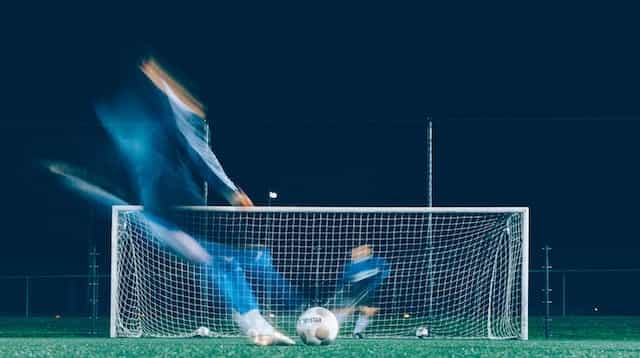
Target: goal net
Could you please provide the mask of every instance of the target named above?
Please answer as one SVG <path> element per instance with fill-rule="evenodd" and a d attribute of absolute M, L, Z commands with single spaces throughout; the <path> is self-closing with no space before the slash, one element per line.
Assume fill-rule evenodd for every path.
<path fill-rule="evenodd" d="M 380 309 L 365 332 L 368 337 L 391 337 L 414 336 L 418 327 L 428 327 L 430 338 L 527 338 L 528 232 L 528 208 L 390 208 L 234 207 L 186 207 L 175 209 L 175 223 L 200 241 L 216 260 L 229 259 L 229 252 L 247 252 L 271 266 L 287 284 L 286 289 L 298 298 L 298 306 L 292 307 L 272 286 L 272 278 L 265 277 L 264 265 L 244 265 L 236 273 L 248 283 L 263 315 L 285 333 L 294 334 L 296 317 L 306 308 L 313 306 L 338 307 L 344 294 L 342 278 L 353 247 L 370 245 L 374 256 L 384 258 L 389 264 L 389 274 L 367 304 Z M 215 272 L 219 266 L 195 264 L 180 257 L 165 247 L 154 237 L 142 215 L 142 207 L 116 206 L 113 210 L 112 244 L 111 337 L 193 337 L 200 327 L 207 327 L 213 336 L 236 336 L 241 334 L 232 319 L 232 308 L 220 289 L 222 276 Z M 341 335 L 350 335 L 357 315 L 353 315 L 341 326 Z M 223 253 L 215 253 L 221 247 L 231 248 Z"/>

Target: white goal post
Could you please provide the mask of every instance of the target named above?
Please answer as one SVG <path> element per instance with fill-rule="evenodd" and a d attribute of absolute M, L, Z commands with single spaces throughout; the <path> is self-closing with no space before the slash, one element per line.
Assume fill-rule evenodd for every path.
<path fill-rule="evenodd" d="M 383 258 L 389 265 L 389 275 L 378 288 L 368 304 L 379 309 L 365 333 L 368 337 L 413 337 L 418 326 L 428 328 L 430 338 L 528 339 L 529 208 L 523 207 L 212 207 L 176 207 L 174 220 L 179 227 L 201 242 L 216 260 L 232 260 L 230 252 L 245 253 L 261 260 L 261 265 L 243 264 L 236 270 L 249 286 L 263 315 L 280 329 L 289 334 L 295 333 L 295 320 L 304 308 L 319 305 L 337 309 L 341 301 L 344 266 L 351 260 L 351 249 L 365 244 L 372 248 L 374 256 Z M 113 206 L 112 217 L 110 337 L 189 337 L 197 335 L 198 328 L 207 327 L 213 336 L 236 336 L 240 334 L 232 319 L 232 310 L 220 287 L 219 267 L 192 263 L 162 246 L 150 231 L 139 206 Z M 279 285 L 275 293 L 263 271 L 267 264 L 287 283 L 287 293 L 293 291 L 299 305 L 291 308 L 279 295 L 283 289 Z M 357 314 L 343 323 L 340 335 L 350 336 Z M 216 252 L 221 247 L 228 247 L 230 251 Z"/>

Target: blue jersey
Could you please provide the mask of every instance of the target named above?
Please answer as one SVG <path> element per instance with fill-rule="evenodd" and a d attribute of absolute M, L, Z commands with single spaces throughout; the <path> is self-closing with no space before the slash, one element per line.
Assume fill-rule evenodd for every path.
<path fill-rule="evenodd" d="M 373 281 L 378 281 L 382 282 L 389 274 L 389 265 L 383 258 L 377 257 L 367 257 L 362 259 L 350 261 L 345 267 L 345 270 L 343 278 L 343 283 L 357 283 Z"/>
<path fill-rule="evenodd" d="M 386 260 L 380 257 L 367 257 L 365 258 L 351 261 L 345 265 L 345 270 L 343 275 L 342 284 L 349 287 L 348 294 L 351 302 L 348 304 L 363 304 L 372 299 L 376 289 L 389 275 L 389 265 Z"/>

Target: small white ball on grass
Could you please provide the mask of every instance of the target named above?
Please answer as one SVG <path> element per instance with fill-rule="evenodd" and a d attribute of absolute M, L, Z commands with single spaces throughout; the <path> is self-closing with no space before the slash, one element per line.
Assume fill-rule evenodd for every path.
<path fill-rule="evenodd" d="M 416 337 L 423 339 L 429 336 L 429 331 L 427 327 L 418 327 L 416 331 Z"/>
<path fill-rule="evenodd" d="M 209 337 L 211 333 L 210 332 L 209 328 L 205 327 L 200 327 L 195 331 L 196 336 L 201 337 Z"/>

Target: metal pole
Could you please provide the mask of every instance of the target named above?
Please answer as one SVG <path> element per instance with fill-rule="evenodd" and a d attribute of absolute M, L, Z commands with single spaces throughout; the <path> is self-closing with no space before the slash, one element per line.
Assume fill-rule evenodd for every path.
<path fill-rule="evenodd" d="M 29 276 L 25 276 L 25 317 L 28 318 L 30 317 L 30 278 Z"/>
<path fill-rule="evenodd" d="M 207 120 L 203 118 L 203 122 L 205 137 L 205 141 L 208 149 L 211 149 L 210 143 L 211 141 L 209 124 Z M 210 299 L 209 286 L 209 282 L 205 281 L 204 283 L 200 285 L 202 288 L 202 295 L 208 302 Z M 208 205 L 208 182 L 204 178 L 203 185 L 203 205 L 206 206 Z M 208 220 L 209 214 L 207 213 L 204 217 L 204 232 L 200 234 L 204 237 L 208 239 L 209 228 L 208 224 Z M 207 277 L 207 269 L 203 264 L 202 269 L 202 277 Z"/>
<path fill-rule="evenodd" d="M 432 136 L 433 132 L 432 125 L 432 121 L 431 117 L 427 117 L 428 125 L 427 131 L 428 151 L 428 207 L 432 207 L 433 201 L 433 189 L 432 185 L 433 185 L 432 179 L 433 161 L 433 147 Z"/>
<path fill-rule="evenodd" d="M 98 306 L 98 272 L 96 240 L 95 241 L 94 231 L 95 217 L 96 213 L 93 208 L 89 208 L 89 226 L 88 235 L 89 251 L 88 256 L 89 262 L 88 266 L 89 274 L 88 280 L 89 296 L 89 303 L 90 313 L 89 317 L 90 321 L 90 329 L 89 334 L 92 335 L 96 334 L 96 329 Z"/>
<path fill-rule="evenodd" d="M 88 280 L 87 284 L 88 288 L 89 313 L 90 327 L 89 334 L 92 335 L 96 333 L 97 310 L 98 298 L 98 280 L 97 273 L 98 275 L 97 267 L 98 267 L 96 258 L 97 254 L 95 235 L 95 221 L 96 211 L 92 206 L 88 206 L 88 212 L 89 216 L 88 221 L 87 235 L 88 249 Z M 85 169 L 85 175 L 87 173 Z"/>
<path fill-rule="evenodd" d="M 99 286 L 98 277 L 97 250 L 94 242 L 92 242 L 92 246 L 90 252 L 90 266 L 89 264 L 90 272 L 89 284 L 90 288 L 90 302 L 91 314 L 90 312 L 91 327 L 90 334 L 94 335 L 98 333 L 96 327 L 98 316 L 98 284 Z"/>
<path fill-rule="evenodd" d="M 562 275 L 562 316 L 565 317 L 566 315 L 566 272 L 563 272 Z"/>
<path fill-rule="evenodd" d="M 205 120 L 203 120 L 204 129 L 205 133 L 205 139 L 207 146 L 207 148 L 211 148 L 210 145 L 210 130 L 208 122 Z M 208 182 L 205 180 L 203 184 L 203 191 L 204 203 L 205 207 L 208 203 Z"/>
<path fill-rule="evenodd" d="M 427 249 L 429 253 L 427 267 L 429 291 L 429 296 L 428 317 L 432 317 L 434 283 L 433 270 L 432 266 L 433 262 L 433 239 L 432 218 L 433 214 L 429 212 L 427 227 L 427 242 L 428 246 Z M 432 166 L 433 156 L 433 130 L 431 117 L 426 116 L 427 126 L 427 184 L 427 203 L 428 207 L 432 207 L 433 203 L 432 176 L 433 164 Z"/>
<path fill-rule="evenodd" d="M 550 311 L 550 304 L 552 303 L 550 299 L 550 291 L 551 293 L 550 284 L 550 273 L 551 267 L 549 263 L 549 252 L 552 248 L 546 245 L 543 249 L 545 252 L 545 266 L 543 267 L 545 274 L 545 287 L 543 290 L 545 293 L 545 299 L 543 303 L 545 304 L 544 332 L 545 338 L 549 338 L 551 336 L 550 331 L 550 324 L 551 320 Z"/>

